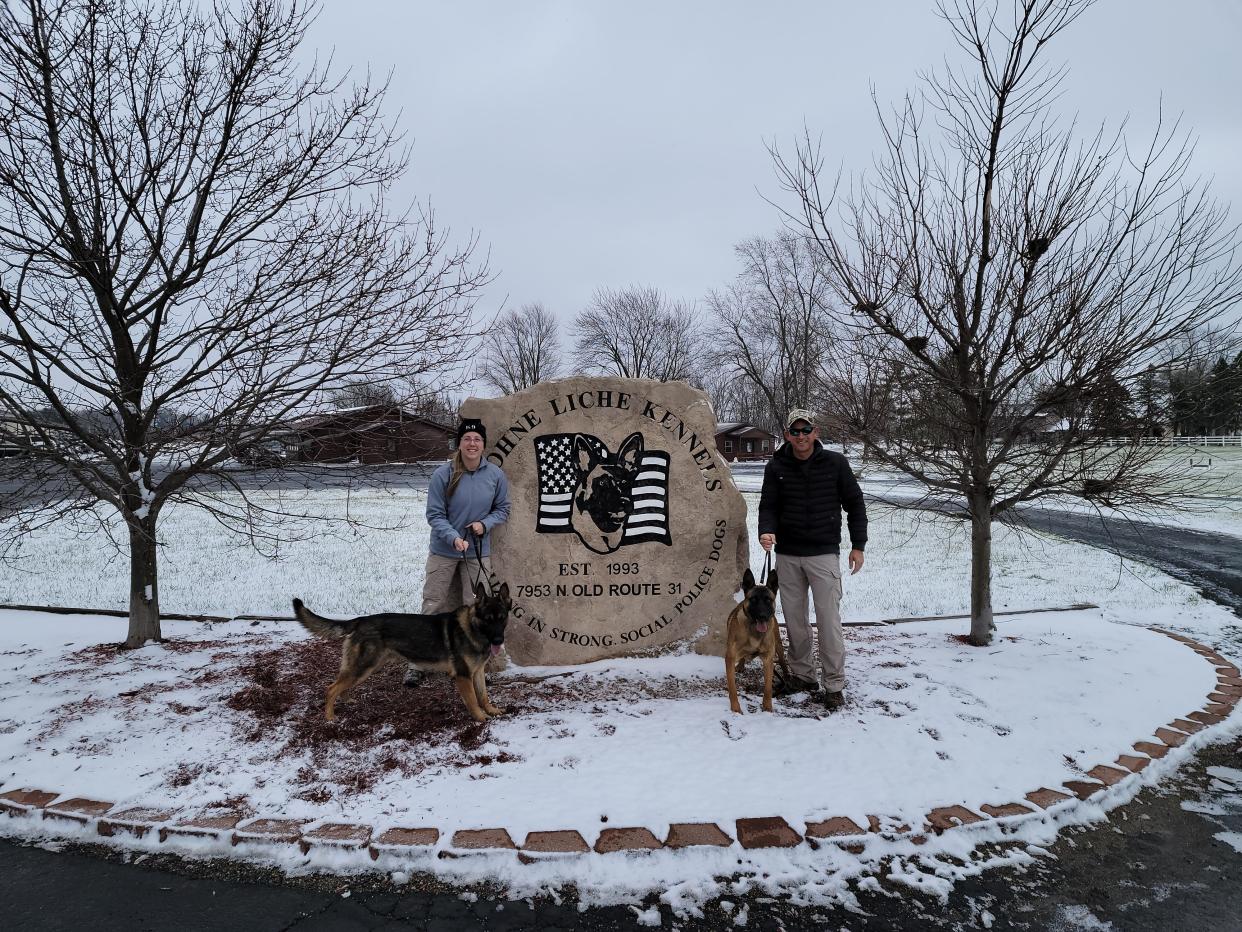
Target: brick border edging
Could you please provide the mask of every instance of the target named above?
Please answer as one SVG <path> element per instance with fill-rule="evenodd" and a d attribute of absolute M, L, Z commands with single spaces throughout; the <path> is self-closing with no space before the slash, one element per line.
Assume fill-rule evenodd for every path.
<path fill-rule="evenodd" d="M 1215 665 L 1218 681 L 1203 707 L 1154 730 L 1155 741 L 1138 741 L 1112 764 L 1100 764 L 1085 773 L 1089 779 L 1067 781 L 1058 789 L 1041 787 L 1025 794 L 1022 801 L 981 805 L 979 814 L 961 805 L 938 806 L 927 813 L 920 828 L 883 816 L 869 815 L 866 828 L 845 815 L 808 823 L 801 835 L 782 817 L 737 818 L 732 836 L 715 823 L 673 823 L 663 841 L 646 827 L 604 827 L 592 848 L 577 830 L 531 831 L 519 846 L 505 827 L 455 830 L 446 846 L 437 848 L 442 833 L 435 827 L 391 827 L 376 836 L 372 826 L 263 816 L 244 820 L 240 814 L 179 819 L 181 810 L 134 805 L 118 811 L 112 802 L 76 797 L 61 800 L 62 793 L 26 788 L 0 793 L 0 811 L 10 816 L 96 827 L 98 836 L 155 837 L 161 845 L 171 838 L 199 838 L 226 840 L 242 851 L 257 844 L 297 846 L 304 855 L 313 850 L 366 851 L 374 861 L 382 854 L 437 850 L 437 857 L 452 858 L 511 849 L 524 864 L 545 857 L 697 847 L 728 847 L 736 843 L 746 850 L 835 844 L 853 853 L 861 853 L 866 837 L 907 838 L 917 845 L 952 828 L 1005 819 L 1025 819 L 1067 802 L 1088 801 L 1148 766 L 1208 727 L 1223 723 L 1242 699 L 1242 677 L 1237 666 L 1216 651 L 1185 636 L 1159 628 L 1149 628 L 1182 643 Z"/>

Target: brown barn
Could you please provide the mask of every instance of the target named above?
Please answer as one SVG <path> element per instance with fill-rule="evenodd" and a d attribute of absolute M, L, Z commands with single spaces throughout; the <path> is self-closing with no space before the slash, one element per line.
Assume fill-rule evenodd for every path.
<path fill-rule="evenodd" d="M 455 445 L 455 429 L 395 406 L 379 405 L 341 409 L 304 418 L 295 423 L 283 441 L 290 461 L 336 463 L 356 461 L 363 464 L 373 464 L 448 459 Z"/>
<path fill-rule="evenodd" d="M 775 450 L 777 438 L 767 430 L 745 423 L 722 423 L 718 427 L 715 437 L 716 446 L 719 453 L 729 462 L 736 460 L 756 460 L 769 458 Z"/>

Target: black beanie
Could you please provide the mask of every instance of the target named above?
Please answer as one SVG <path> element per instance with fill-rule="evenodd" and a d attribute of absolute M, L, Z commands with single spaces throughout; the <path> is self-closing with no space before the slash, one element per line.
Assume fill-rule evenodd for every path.
<path fill-rule="evenodd" d="M 459 446 L 464 433 L 471 431 L 478 433 L 482 438 L 486 446 L 487 440 L 486 429 L 482 421 L 477 419 L 463 419 L 459 424 L 456 437 Z"/>

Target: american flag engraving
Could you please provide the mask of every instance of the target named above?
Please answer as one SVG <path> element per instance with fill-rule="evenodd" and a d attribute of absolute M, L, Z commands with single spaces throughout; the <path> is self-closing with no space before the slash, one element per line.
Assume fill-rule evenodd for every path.
<path fill-rule="evenodd" d="M 672 545 L 668 513 L 668 475 L 670 458 L 668 452 L 644 449 L 642 434 L 631 434 L 613 454 L 599 438 L 589 434 L 567 433 L 540 436 L 534 439 L 539 487 L 537 533 L 576 533 L 593 551 L 606 553 L 630 543 L 655 542 Z"/>

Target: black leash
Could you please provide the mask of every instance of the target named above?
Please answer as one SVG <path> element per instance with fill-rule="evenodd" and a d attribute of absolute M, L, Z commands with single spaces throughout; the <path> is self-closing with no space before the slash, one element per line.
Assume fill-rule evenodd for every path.
<path fill-rule="evenodd" d="M 779 689 L 786 689 L 789 677 L 789 670 L 784 647 L 781 641 L 780 627 L 777 623 L 775 634 L 780 651 L 779 656 L 779 663 L 774 675 L 774 682 Z M 764 585 L 771 571 L 772 561 L 772 551 L 768 549 L 765 553 L 765 564 L 758 585 Z"/>
<path fill-rule="evenodd" d="M 479 579 L 484 580 L 489 594 L 492 592 L 492 587 L 486 570 L 482 561 L 482 536 L 476 534 L 471 526 L 468 530 L 473 540 L 473 547 L 476 559 L 479 569 Z"/>

